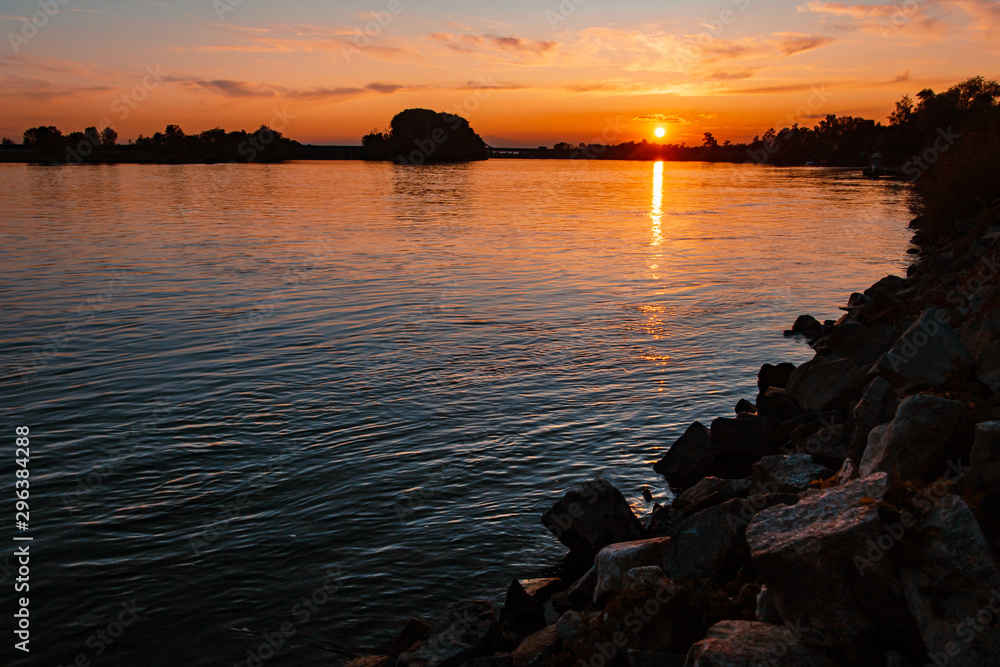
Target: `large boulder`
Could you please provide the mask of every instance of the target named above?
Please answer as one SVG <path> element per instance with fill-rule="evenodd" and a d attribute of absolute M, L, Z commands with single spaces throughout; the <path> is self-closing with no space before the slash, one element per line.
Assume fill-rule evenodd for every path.
<path fill-rule="evenodd" d="M 599 477 L 569 491 L 542 516 L 542 522 L 568 549 L 584 554 L 594 554 L 608 544 L 637 540 L 643 536 L 643 526 L 633 513 L 624 496 L 607 481 Z"/>
<path fill-rule="evenodd" d="M 852 412 L 853 429 L 848 450 L 848 458 L 860 460 L 867 446 L 869 434 L 873 428 L 890 421 L 894 416 L 899 404 L 897 395 L 891 384 L 885 378 L 877 377 L 870 382 L 865 388 L 861 398 L 855 406 Z"/>
<path fill-rule="evenodd" d="M 959 382 L 971 379 L 975 365 L 975 360 L 950 324 L 950 312 L 941 308 L 932 307 L 926 309 L 886 353 L 877 362 L 878 369 L 895 384 L 903 388 L 930 387 L 940 387 L 952 382 Z"/>
<path fill-rule="evenodd" d="M 749 502 L 741 499 L 733 499 L 704 510 L 686 519 L 672 540 L 663 568 L 672 581 L 679 583 L 709 578 L 723 584 L 732 578 L 740 567 L 748 562 L 748 553 L 744 532 L 749 519 L 755 511 Z"/>
<path fill-rule="evenodd" d="M 713 458 L 711 447 L 711 435 L 709 429 L 697 421 L 690 425 L 683 435 L 676 441 L 662 458 L 653 465 L 654 470 L 665 477 L 672 487 L 684 488 L 692 485 L 711 473 Z"/>
<path fill-rule="evenodd" d="M 862 637 L 874 633 L 907 633 L 912 630 L 912 620 L 903 598 L 898 573 L 887 557 L 859 568 L 858 560 L 885 531 L 878 504 L 891 491 L 889 474 L 878 474 L 806 496 L 795 505 L 772 507 L 759 512 L 751 521 L 745 532 L 754 564 L 774 598 L 775 605 L 787 625 L 801 627 L 805 643 L 829 646 L 850 645 Z"/>
<path fill-rule="evenodd" d="M 746 416 L 735 418 L 718 418 L 713 421 L 711 427 L 711 450 L 714 456 L 715 467 L 725 477 L 736 478 L 748 476 L 752 465 L 761 458 L 776 451 L 770 419 L 754 416 Z"/>
<path fill-rule="evenodd" d="M 409 650 L 401 654 L 397 660 L 397 667 L 456 667 L 471 659 L 489 654 L 494 648 L 499 633 L 499 623 L 492 604 L 482 600 L 456 603 L 448 606 L 443 617 L 433 625 L 426 640 L 419 642 Z"/>
<path fill-rule="evenodd" d="M 787 387 L 788 394 L 804 409 L 809 412 L 821 412 L 847 409 L 856 401 L 867 382 L 867 377 L 851 359 L 816 356 L 811 360 L 799 366 L 792 374 Z"/>
<path fill-rule="evenodd" d="M 834 471 L 815 462 L 810 454 L 794 454 L 792 455 L 776 455 L 764 457 L 753 466 L 752 483 L 762 487 L 770 482 L 777 493 L 796 493 L 807 489 L 813 481 L 825 479 L 833 475 Z"/>
<path fill-rule="evenodd" d="M 500 645 L 505 648 L 514 648 L 527 636 L 545 627 L 546 623 L 544 604 L 542 600 L 537 599 L 527 591 L 520 581 L 515 579 L 509 584 L 504 603 L 500 613 Z"/>
<path fill-rule="evenodd" d="M 670 508 L 685 516 L 689 516 L 710 507 L 735 498 L 745 498 L 751 491 L 751 481 L 744 479 L 725 479 L 714 477 L 706 477 L 694 486 L 688 489 L 675 498 Z"/>
<path fill-rule="evenodd" d="M 727 620 L 716 624 L 709 629 L 706 638 L 691 647 L 684 667 L 758 667 L 764 665 L 776 667 L 836 667 L 837 663 L 827 651 L 804 645 L 794 631 L 786 626 L 747 621 Z"/>
<path fill-rule="evenodd" d="M 1000 461 L 1000 421 L 989 421 L 976 424 L 970 462 L 973 468 Z"/>
<path fill-rule="evenodd" d="M 765 394 L 770 387 L 776 387 L 780 389 L 785 389 L 793 371 L 795 370 L 795 365 L 791 363 L 785 362 L 776 365 L 768 364 L 764 364 L 758 372 L 758 388 L 760 394 Z"/>
<path fill-rule="evenodd" d="M 963 403 L 932 395 L 917 395 L 908 397 L 901 402 L 891 422 L 872 429 L 860 466 L 861 477 L 880 472 L 898 471 L 904 479 L 917 480 L 925 478 L 935 479 L 946 470 L 948 460 L 965 459 L 971 444 L 971 424 L 967 423 L 966 412 Z"/>
<path fill-rule="evenodd" d="M 634 568 L 645 566 L 660 566 L 669 547 L 672 538 L 662 537 L 608 545 L 599 552 L 594 560 L 597 573 L 597 581 L 593 597 L 594 604 L 602 605 L 620 590 L 626 574 Z"/>
<path fill-rule="evenodd" d="M 552 663 L 562 646 L 563 641 L 554 624 L 543 628 L 525 638 L 511 654 L 511 662 L 514 667 L 546 667 Z"/>
<path fill-rule="evenodd" d="M 995 622 L 1000 614 L 1000 576 L 979 526 L 970 509 L 957 495 L 946 495 L 921 519 L 919 538 L 903 542 L 900 571 L 904 592 L 932 662 L 939 665 L 946 664 L 950 667 L 971 667 L 997 663 L 1000 658 L 1000 633 Z"/>

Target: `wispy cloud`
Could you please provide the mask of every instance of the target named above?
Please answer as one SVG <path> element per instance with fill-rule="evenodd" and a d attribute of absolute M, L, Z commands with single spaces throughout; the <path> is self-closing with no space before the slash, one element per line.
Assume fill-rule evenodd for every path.
<path fill-rule="evenodd" d="M 530 40 L 519 37 L 488 34 L 481 35 L 472 33 L 461 34 L 436 32 L 426 36 L 431 40 L 453 51 L 465 54 L 481 55 L 494 60 L 499 56 L 504 60 L 511 62 L 523 62 L 527 60 L 534 60 L 556 48 L 559 42 L 547 40 Z"/>
<path fill-rule="evenodd" d="M 916 2 L 873 4 L 850 4 L 813 0 L 803 5 L 797 6 L 798 11 L 846 20 L 848 24 L 833 26 L 842 30 L 861 30 L 884 37 L 898 33 L 902 35 L 909 33 L 921 38 L 941 39 L 953 28 L 952 24 L 931 15 L 930 11 L 935 4 L 929 1 L 922 4 Z"/>

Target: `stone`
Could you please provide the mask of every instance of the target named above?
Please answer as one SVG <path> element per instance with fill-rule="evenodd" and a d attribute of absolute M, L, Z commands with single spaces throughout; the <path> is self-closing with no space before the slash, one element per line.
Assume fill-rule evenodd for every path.
<path fill-rule="evenodd" d="M 525 589 L 519 581 L 515 579 L 509 584 L 504 603 L 500 613 L 500 645 L 505 648 L 516 647 L 524 638 L 546 626 L 544 603 L 531 596 Z"/>
<path fill-rule="evenodd" d="M 808 337 L 813 337 L 819 335 L 823 328 L 823 325 L 811 315 L 805 314 L 797 317 L 792 326 L 791 331 L 796 334 L 802 334 Z"/>
<path fill-rule="evenodd" d="M 878 360 L 877 365 L 880 372 L 895 385 L 905 389 L 924 387 L 941 387 L 953 382 L 961 382 L 972 378 L 975 365 L 975 360 L 949 322 L 950 316 L 948 311 L 942 308 L 930 307 L 908 328 L 887 353 Z"/>
<path fill-rule="evenodd" d="M 456 667 L 471 659 L 491 654 L 499 633 L 499 623 L 492 604 L 482 600 L 455 603 L 448 606 L 443 617 L 432 626 L 428 637 L 400 655 L 397 661 L 397 667 Z"/>
<path fill-rule="evenodd" d="M 556 627 L 552 625 L 541 629 L 525 638 L 510 655 L 513 667 L 546 667 L 553 663 L 555 656 L 559 653 L 563 640 Z"/>
<path fill-rule="evenodd" d="M 976 467 L 1000 461 L 1000 421 L 988 421 L 975 424 L 974 437 L 971 453 L 971 466 Z"/>
<path fill-rule="evenodd" d="M 745 399 L 740 399 L 737 403 L 734 409 L 737 414 L 745 413 L 750 414 L 755 414 L 757 410 L 756 405 Z"/>
<path fill-rule="evenodd" d="M 646 532 L 648 537 L 668 537 L 675 534 L 684 518 L 682 514 L 674 509 L 672 505 L 670 507 L 666 507 L 656 504 L 650 514 L 648 525 Z"/>
<path fill-rule="evenodd" d="M 833 423 L 826 419 L 822 418 L 810 423 L 801 425 L 792 430 L 789 435 L 792 451 L 798 454 L 803 454 L 811 456 L 815 463 L 832 469 L 839 467 L 848 456 L 850 441 L 850 425 L 845 423 Z"/>
<path fill-rule="evenodd" d="M 758 622 L 780 625 L 784 623 L 778 610 L 773 593 L 765 586 L 762 586 L 757 596 L 757 605 L 755 615 Z"/>
<path fill-rule="evenodd" d="M 557 594 L 551 598 L 556 611 L 581 610 L 589 606 L 592 600 L 598 577 L 596 567 L 592 566 L 565 591 Z"/>
<path fill-rule="evenodd" d="M 555 625 L 556 630 L 566 643 L 572 644 L 584 641 L 588 636 L 597 619 L 601 617 L 604 612 L 582 612 L 573 610 L 565 612 L 560 616 Z"/>
<path fill-rule="evenodd" d="M 696 420 L 653 467 L 656 472 L 664 476 L 673 488 L 685 488 L 694 484 L 711 472 L 713 459 L 710 430 Z"/>
<path fill-rule="evenodd" d="M 753 517 L 753 511 L 749 503 L 741 499 L 733 499 L 697 513 L 685 520 L 677 534 L 673 538 L 662 569 L 672 581 L 679 583 L 708 579 L 721 583 L 728 581 L 749 560 L 744 533 L 749 517 Z"/>
<path fill-rule="evenodd" d="M 390 667 L 395 663 L 388 656 L 382 655 L 373 655 L 371 656 L 364 656 L 353 659 L 346 663 L 346 667 Z"/>
<path fill-rule="evenodd" d="M 777 493 L 795 493 L 809 488 L 811 482 L 831 477 L 835 472 L 814 462 L 812 456 L 808 454 L 794 454 L 792 455 L 775 455 L 762 458 L 758 463 L 754 464 L 752 480 L 754 484 L 763 485 L 769 482 L 773 483 Z"/>
<path fill-rule="evenodd" d="M 391 661 L 395 662 L 399 655 L 411 648 L 418 642 L 426 638 L 431 630 L 431 626 L 427 623 L 416 618 L 411 618 L 406 624 L 403 629 L 394 641 L 388 652 L 388 657 Z"/>
<path fill-rule="evenodd" d="M 660 566 L 673 538 L 664 537 L 607 545 L 595 557 L 595 567 L 597 571 L 597 580 L 593 596 L 594 604 L 601 606 L 620 591 L 626 573 L 635 568 L 643 566 Z"/>
<path fill-rule="evenodd" d="M 850 645 L 860 637 L 876 632 L 911 632 L 913 622 L 903 598 L 898 573 L 889 557 L 870 562 L 862 557 L 886 531 L 878 504 L 891 491 L 889 474 L 879 474 L 807 495 L 793 506 L 778 505 L 761 511 L 750 521 L 746 534 L 754 566 L 773 595 L 778 610 L 787 625 L 802 629 L 804 643 L 828 646 Z"/>
<path fill-rule="evenodd" d="M 745 498 L 750 493 L 751 481 L 744 479 L 723 479 L 715 477 L 707 477 L 702 480 L 676 497 L 670 507 L 681 514 L 687 516 L 734 498 Z"/>
<path fill-rule="evenodd" d="M 559 585 L 561 580 L 558 578 L 536 578 L 520 580 L 518 582 L 525 593 L 534 599 L 543 603 L 549 599 L 554 591 Z"/>
<path fill-rule="evenodd" d="M 797 367 L 790 378 L 787 388 L 788 393 L 806 412 L 823 412 L 833 410 L 844 410 L 853 405 L 869 380 L 851 359 L 817 357 Z"/>
<path fill-rule="evenodd" d="M 864 477 L 880 472 L 897 471 L 906 480 L 935 479 L 946 471 L 948 460 L 966 460 L 971 442 L 971 425 L 966 424 L 965 406 L 960 402 L 931 395 L 915 395 L 903 399 L 890 423 L 874 427 L 869 435 L 869 440 L 860 464 L 860 475 Z"/>
<path fill-rule="evenodd" d="M 510 653 L 497 653 L 489 656 L 479 657 L 465 663 L 460 667 L 513 667 L 513 660 Z"/>
<path fill-rule="evenodd" d="M 957 496 L 949 494 L 939 500 L 921 520 L 919 539 L 903 541 L 900 572 L 904 593 L 932 662 L 940 655 L 949 667 L 970 667 L 995 663 L 1000 655 L 1000 632 L 995 625 L 984 627 L 983 618 L 988 617 L 994 622 L 1000 615 L 1000 576 L 979 526 L 969 507 Z"/>
<path fill-rule="evenodd" d="M 764 665 L 779 667 L 836 667 L 837 663 L 830 654 L 822 650 L 804 645 L 794 631 L 786 626 L 747 621 L 727 620 L 718 623 L 710 628 L 706 638 L 691 647 L 684 667 L 757 667 Z"/>
<path fill-rule="evenodd" d="M 713 420 L 710 431 L 711 435 L 711 446 L 716 468 L 724 477 L 736 478 L 749 476 L 750 466 L 764 456 L 776 452 L 770 422 L 767 418 L 753 417 L 743 418 L 718 418 Z"/>
<path fill-rule="evenodd" d="M 764 364 L 758 372 L 758 379 L 757 383 L 760 394 L 766 394 L 768 389 L 771 387 L 782 389 L 786 388 L 788 380 L 795 369 L 795 364 L 784 362 L 776 365 L 768 364 Z"/>
<path fill-rule="evenodd" d="M 779 442 L 784 442 L 787 438 L 788 432 L 783 425 L 805 414 L 803 410 L 789 397 L 786 390 L 775 387 L 769 387 L 764 394 L 756 396 L 757 416 L 770 419 L 772 425 L 779 425 L 776 434 Z"/>
<path fill-rule="evenodd" d="M 849 445 L 847 457 L 859 462 L 867 446 L 868 437 L 873 427 L 889 422 L 893 417 L 898 407 L 899 401 L 895 390 L 887 380 L 877 376 L 865 388 L 860 399 L 852 411 L 853 428 Z"/>
<path fill-rule="evenodd" d="M 569 550 L 587 554 L 594 554 L 608 544 L 629 541 L 641 538 L 644 532 L 641 522 L 636 518 L 624 496 L 607 481 L 599 477 L 569 491 L 542 516 L 542 522 Z"/>

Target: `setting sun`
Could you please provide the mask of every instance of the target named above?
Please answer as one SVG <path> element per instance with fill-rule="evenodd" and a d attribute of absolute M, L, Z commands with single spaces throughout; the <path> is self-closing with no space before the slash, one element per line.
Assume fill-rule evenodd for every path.
<path fill-rule="evenodd" d="M 654 133 L 657 138 L 661 138 L 665 136 L 666 132 L 665 128 L 661 127 L 657 127 L 654 132 Z"/>

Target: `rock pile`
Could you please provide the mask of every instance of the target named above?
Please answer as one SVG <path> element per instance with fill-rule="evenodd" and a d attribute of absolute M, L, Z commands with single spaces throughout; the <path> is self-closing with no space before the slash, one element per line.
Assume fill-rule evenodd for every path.
<path fill-rule="evenodd" d="M 499 614 L 487 601 L 454 604 L 431 626 L 413 620 L 387 655 L 358 659 L 353 665 L 449 666 L 607 665 L 708 667 L 765 665 L 795 667 L 848 665 L 965 667 L 1000 665 L 1000 258 L 1000 218 L 960 223 L 960 235 L 932 245 L 917 237 L 922 256 L 903 277 L 889 276 L 851 297 L 840 320 L 823 322 L 801 315 L 787 334 L 805 336 L 817 355 L 803 365 L 767 364 L 760 369 L 756 401 L 741 400 L 734 416 L 693 423 L 654 466 L 678 494 L 669 506 L 658 506 L 640 522 L 618 490 L 599 477 L 567 492 L 542 518 L 543 523 L 570 551 L 569 565 L 554 579 L 513 581 Z"/>

